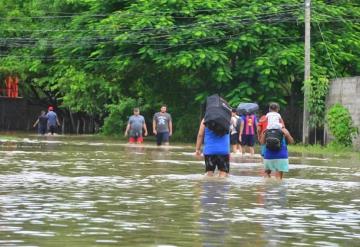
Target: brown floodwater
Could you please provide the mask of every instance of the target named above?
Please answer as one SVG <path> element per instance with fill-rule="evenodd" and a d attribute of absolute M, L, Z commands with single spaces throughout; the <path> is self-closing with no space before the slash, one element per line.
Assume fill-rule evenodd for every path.
<path fill-rule="evenodd" d="M 179 246 L 360 246 L 360 161 L 355 158 L 344 158 L 308 157 L 304 155 L 292 155 L 290 159 L 290 171 L 282 182 L 262 177 L 262 164 L 259 158 L 231 156 L 231 175 L 226 179 L 204 178 L 204 162 L 193 155 L 194 146 L 190 144 L 170 146 L 166 148 L 159 148 L 150 142 L 143 145 L 129 145 L 117 140 L 94 136 L 68 136 L 42 137 L 21 134 L 10 137 L 0 137 L 0 246 L 146 246 L 162 247 Z"/>

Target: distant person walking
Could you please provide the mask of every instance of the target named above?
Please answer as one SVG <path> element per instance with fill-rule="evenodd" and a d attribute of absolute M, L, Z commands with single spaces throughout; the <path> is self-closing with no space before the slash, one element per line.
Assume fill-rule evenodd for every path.
<path fill-rule="evenodd" d="M 241 136 L 242 143 L 241 141 L 242 146 L 247 146 L 249 151 L 250 155 L 254 155 L 255 134 L 257 123 L 257 119 L 255 115 L 256 114 L 251 113 L 242 116 L 244 124 L 244 127 L 242 133 L 241 131 L 242 138 Z M 245 148 L 242 150 L 245 151 Z"/>
<path fill-rule="evenodd" d="M 242 149 L 240 144 L 241 142 L 241 137 L 240 132 L 242 132 L 243 127 L 243 123 L 242 118 L 239 117 L 236 112 L 236 108 L 233 108 L 232 111 L 231 123 L 230 128 L 230 142 L 232 146 L 232 151 L 235 155 L 235 153 L 239 153 L 242 154 Z"/>
<path fill-rule="evenodd" d="M 34 129 L 35 128 L 37 124 L 38 128 L 38 134 L 45 135 L 47 131 L 48 116 L 47 118 L 46 113 L 44 110 L 42 110 L 36 121 L 33 125 Z"/>
<path fill-rule="evenodd" d="M 129 143 L 139 143 L 137 144 L 143 143 L 143 129 L 144 131 L 144 136 L 148 136 L 148 133 L 144 117 L 141 114 L 140 116 L 140 112 L 139 108 L 134 108 L 133 111 L 133 115 L 129 118 L 127 126 L 124 134 L 126 137 L 129 133 Z"/>
<path fill-rule="evenodd" d="M 156 136 L 157 145 L 160 146 L 161 144 L 168 145 L 169 145 L 169 138 L 172 134 L 173 127 L 172 124 L 172 120 L 171 116 L 167 111 L 167 107 L 166 105 L 162 105 L 160 111 L 160 112 L 155 113 L 153 117 L 153 132 Z"/>
<path fill-rule="evenodd" d="M 51 135 L 54 135 L 55 131 L 56 133 L 57 126 L 60 126 L 60 123 L 58 119 L 57 114 L 53 111 L 53 107 L 51 106 L 49 106 L 48 109 L 48 114 L 47 112 L 46 116 L 48 119 L 48 128 L 50 132 Z"/>

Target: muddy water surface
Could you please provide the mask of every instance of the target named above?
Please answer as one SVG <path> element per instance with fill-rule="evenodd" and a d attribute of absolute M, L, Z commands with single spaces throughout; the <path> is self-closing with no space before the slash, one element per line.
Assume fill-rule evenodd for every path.
<path fill-rule="evenodd" d="M 356 159 L 331 159 L 320 157 L 293 156 L 290 160 L 290 171 L 282 183 L 261 178 L 262 166 L 259 159 L 232 157 L 230 178 L 224 179 L 205 179 L 202 175 L 204 171 L 203 162 L 192 155 L 193 147 L 189 145 L 158 148 L 150 142 L 137 147 L 97 137 L 55 137 L 19 136 L 13 140 L 0 138 L 0 246 L 188 246 L 360 246 L 360 162 Z"/>

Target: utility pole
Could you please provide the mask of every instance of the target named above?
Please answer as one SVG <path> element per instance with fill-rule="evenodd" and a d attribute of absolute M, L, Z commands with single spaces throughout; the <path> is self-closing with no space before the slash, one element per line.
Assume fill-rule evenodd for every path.
<path fill-rule="evenodd" d="M 307 103 L 309 95 L 309 89 L 306 85 L 306 84 L 310 79 L 310 64 L 311 66 L 310 59 L 310 31 L 311 27 L 310 23 L 311 13 L 311 0 L 305 0 L 305 45 L 304 50 L 305 56 L 304 63 L 304 95 L 303 116 L 303 127 L 302 140 L 303 144 L 308 144 L 309 142 L 309 126 L 308 122 L 309 118 L 309 113 L 307 105 Z"/>

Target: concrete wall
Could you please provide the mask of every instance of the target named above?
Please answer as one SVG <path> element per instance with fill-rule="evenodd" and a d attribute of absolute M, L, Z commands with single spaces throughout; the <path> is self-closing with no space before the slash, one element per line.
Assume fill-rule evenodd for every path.
<path fill-rule="evenodd" d="M 360 77 L 341 78 L 331 81 L 328 95 L 326 103 L 327 110 L 335 103 L 339 103 L 346 107 L 349 111 L 351 115 L 354 122 L 354 125 L 360 129 Z M 354 140 L 354 145 L 358 148 L 360 148 L 360 136 Z M 329 134 L 327 140 L 331 140 L 332 137 Z"/>

